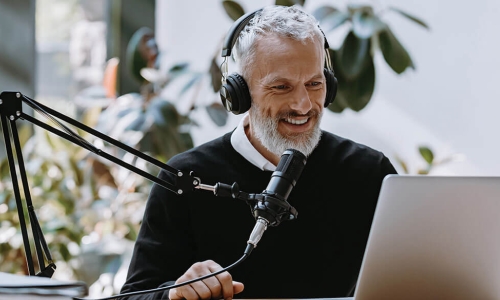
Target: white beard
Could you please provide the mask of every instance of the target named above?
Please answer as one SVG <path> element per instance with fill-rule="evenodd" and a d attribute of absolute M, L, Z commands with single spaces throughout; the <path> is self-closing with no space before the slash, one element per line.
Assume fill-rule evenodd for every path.
<path fill-rule="evenodd" d="M 296 135 L 284 136 L 278 130 L 279 120 L 283 118 L 283 114 L 275 117 L 267 116 L 256 106 L 252 103 L 250 110 L 249 116 L 255 136 L 262 144 L 265 148 L 274 154 L 280 156 L 288 149 L 294 149 L 299 151 L 307 157 L 310 155 L 317 145 L 321 136 L 320 123 L 323 112 L 319 113 L 317 122 L 312 132 L 309 132 Z M 289 112 L 284 115 L 293 114 L 293 112 Z"/>

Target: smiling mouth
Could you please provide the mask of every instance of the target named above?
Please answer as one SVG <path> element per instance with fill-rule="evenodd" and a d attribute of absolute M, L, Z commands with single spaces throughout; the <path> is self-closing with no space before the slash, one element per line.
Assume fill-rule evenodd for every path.
<path fill-rule="evenodd" d="M 284 119 L 285 122 L 295 125 L 302 125 L 308 122 L 309 118 L 298 120 L 290 118 L 288 118 Z"/>

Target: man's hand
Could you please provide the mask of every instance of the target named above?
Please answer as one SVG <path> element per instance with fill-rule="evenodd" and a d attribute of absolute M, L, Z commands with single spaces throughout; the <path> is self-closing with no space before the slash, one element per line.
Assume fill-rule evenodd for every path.
<path fill-rule="evenodd" d="M 234 294 L 237 294 L 243 291 L 244 286 L 241 282 L 232 281 L 232 277 L 227 271 L 222 273 L 181 287 L 172 289 L 169 292 L 169 297 L 171 300 L 186 299 L 218 299 L 223 298 L 226 300 L 231 300 Z M 176 284 L 188 281 L 223 269 L 220 265 L 211 260 L 208 260 L 203 262 L 199 262 L 192 265 L 182 276 L 177 279 Z"/>

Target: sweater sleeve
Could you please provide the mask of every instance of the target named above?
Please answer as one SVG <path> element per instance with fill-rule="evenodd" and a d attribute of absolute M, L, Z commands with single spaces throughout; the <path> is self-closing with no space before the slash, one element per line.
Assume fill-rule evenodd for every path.
<path fill-rule="evenodd" d="M 383 156 L 383 158 L 381 164 L 381 171 L 382 179 L 386 176 L 390 174 L 397 174 L 397 172 L 393 165 L 392 164 L 386 156 Z"/>
<path fill-rule="evenodd" d="M 125 284 L 121 290 L 121 294 L 125 293 L 152 289 L 172 285 L 189 267 L 193 259 L 194 253 L 188 205 L 188 200 L 184 199 L 158 185 L 154 184 L 148 199 L 142 224 L 136 241 Z M 132 296 L 125 299 L 168 299 L 168 290 Z M 170 175 L 163 171 L 159 177 L 172 183 Z"/>

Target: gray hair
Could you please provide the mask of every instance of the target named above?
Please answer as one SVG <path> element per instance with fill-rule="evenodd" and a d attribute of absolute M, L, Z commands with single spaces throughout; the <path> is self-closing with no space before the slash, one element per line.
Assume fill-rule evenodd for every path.
<path fill-rule="evenodd" d="M 262 37 L 271 34 L 277 34 L 278 36 L 290 38 L 304 43 L 315 40 L 324 43 L 325 38 L 323 33 L 319 27 L 318 21 L 311 15 L 307 13 L 297 5 L 292 6 L 268 6 L 264 8 L 254 16 L 241 32 L 235 45 L 234 59 L 238 61 L 242 77 L 248 80 L 247 76 L 250 67 L 256 58 L 255 55 L 256 42 Z"/>

